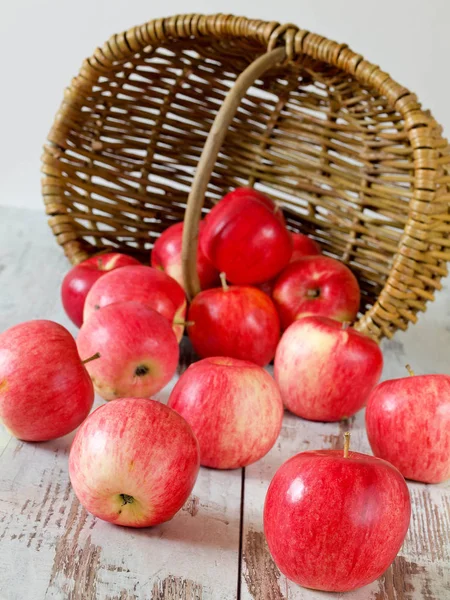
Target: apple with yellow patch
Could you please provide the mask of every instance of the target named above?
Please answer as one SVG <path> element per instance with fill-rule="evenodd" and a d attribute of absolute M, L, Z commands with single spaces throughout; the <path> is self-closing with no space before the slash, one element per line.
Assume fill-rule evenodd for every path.
<path fill-rule="evenodd" d="M 178 341 L 182 338 L 184 330 L 184 322 L 187 304 L 184 291 L 174 279 L 160 270 L 146 266 L 140 265 L 124 267 L 106 274 L 93 285 L 86 298 L 84 310 L 84 318 L 86 322 L 94 312 L 108 305 L 122 301 L 132 301 L 139 302 L 158 312 L 169 321 L 172 325 Z"/>
<path fill-rule="evenodd" d="M 94 349 L 100 353 L 100 358 L 86 365 L 98 394 L 108 401 L 125 396 L 143 397 L 147 398 L 162 389 L 170 380 L 175 373 L 179 357 L 179 346 L 170 323 L 162 315 L 141 303 L 129 301 L 111 304 L 94 313 L 82 326 L 77 337 L 77 344 L 80 355 L 85 356 L 92 354 Z"/>
<path fill-rule="evenodd" d="M 172 392 L 169 401 L 169 406 L 181 414 L 191 426 L 199 441 L 202 466 L 220 469 L 232 469 L 246 466 L 262 458 L 273 447 L 281 428 L 283 413 L 283 407 L 278 387 L 272 377 L 262 368 L 250 362 L 224 357 L 212 357 L 200 361 L 191 365 L 180 378 Z"/>
<path fill-rule="evenodd" d="M 284 405 L 293 413 L 303 418 L 316 421 L 338 421 L 354 414 L 363 407 L 371 391 L 378 382 L 382 372 L 383 358 L 380 348 L 375 341 L 352 328 L 329 318 L 311 316 L 293 322 L 284 333 L 277 348 L 274 365 L 275 378 L 279 386 Z"/>
<path fill-rule="evenodd" d="M 71 448 L 69 460 L 69 471 L 71 483 L 80 502 L 86 509 L 100 519 L 119 525 L 133 527 L 146 527 L 159 524 L 172 518 L 187 500 L 195 483 L 199 468 L 199 446 L 191 428 L 181 416 L 166 406 L 154 400 L 131 398 L 124 398 L 100 407 L 91 414 L 78 431 Z"/>

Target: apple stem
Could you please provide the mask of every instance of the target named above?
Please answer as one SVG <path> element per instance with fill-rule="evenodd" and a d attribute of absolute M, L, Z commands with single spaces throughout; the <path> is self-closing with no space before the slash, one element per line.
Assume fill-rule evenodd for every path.
<path fill-rule="evenodd" d="M 348 458 L 349 453 L 350 441 L 350 437 L 351 435 L 349 431 L 348 431 L 344 433 L 344 458 Z"/>
<path fill-rule="evenodd" d="M 415 374 L 415 373 L 409 364 L 408 363 L 405 367 L 407 370 L 410 376 L 414 376 Z"/>
<path fill-rule="evenodd" d="M 342 323 L 342 327 L 341 329 L 345 331 L 346 330 L 350 327 L 351 323 L 350 321 L 345 321 Z"/>
<path fill-rule="evenodd" d="M 221 272 L 220 274 L 220 278 L 222 286 L 223 291 L 226 292 L 229 290 L 229 287 L 226 280 L 226 276 L 225 272 Z"/>
<path fill-rule="evenodd" d="M 320 291 L 317 289 L 308 289 L 306 292 L 306 297 L 311 299 L 316 298 L 320 296 Z"/>
<path fill-rule="evenodd" d="M 195 325 L 195 322 L 193 321 L 175 320 L 173 321 L 173 325 L 178 325 L 187 327 Z"/>
<path fill-rule="evenodd" d="M 97 262 L 98 264 L 98 268 L 102 270 L 103 270 L 103 264 L 102 257 L 99 257 Z"/>
<path fill-rule="evenodd" d="M 92 361 L 99 359 L 101 355 L 100 354 L 98 351 L 97 353 L 96 353 L 90 357 L 84 360 L 82 360 L 82 364 L 84 365 Z"/>

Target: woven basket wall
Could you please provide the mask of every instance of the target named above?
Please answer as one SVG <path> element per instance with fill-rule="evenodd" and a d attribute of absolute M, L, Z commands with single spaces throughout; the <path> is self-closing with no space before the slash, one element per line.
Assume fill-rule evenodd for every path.
<path fill-rule="evenodd" d="M 391 336 L 397 328 L 405 329 L 438 289 L 450 255 L 449 178 L 447 171 L 450 155 L 439 126 L 408 90 L 393 81 L 386 73 L 342 45 L 293 26 L 222 15 L 187 15 L 152 21 L 111 38 L 86 61 L 68 89 L 48 137 L 43 156 L 43 196 L 53 233 L 73 264 L 108 248 L 132 254 L 148 264 L 150 249 L 156 237 L 170 224 L 182 220 L 198 162 L 214 118 L 238 77 L 254 60 L 279 46 L 285 48 L 285 59 L 263 74 L 245 94 L 228 129 L 209 181 L 203 211 L 207 211 L 224 193 L 236 187 L 250 184 L 281 203 L 290 228 L 313 236 L 327 254 L 346 262 L 357 276 L 362 290 L 361 315 L 357 327 L 374 337 Z"/>

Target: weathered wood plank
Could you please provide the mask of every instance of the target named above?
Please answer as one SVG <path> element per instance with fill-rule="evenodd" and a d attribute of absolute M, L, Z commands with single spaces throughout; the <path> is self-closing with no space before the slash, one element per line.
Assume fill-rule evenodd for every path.
<path fill-rule="evenodd" d="M 343 425 L 308 422 L 286 412 L 282 431 L 277 444 L 265 458 L 246 469 L 245 479 L 241 596 L 242 600 L 306 600 L 344 597 L 349 600 L 440 600 L 450 597 L 450 482 L 438 485 L 427 485 L 409 482 L 413 514 L 407 538 L 395 562 L 381 578 L 367 587 L 345 595 L 327 594 L 304 589 L 290 582 L 281 574 L 271 559 L 263 533 L 262 511 L 267 488 L 278 467 L 293 454 L 309 449 L 342 447 L 343 433 L 348 426 L 352 432 L 352 448 L 358 451 L 371 453 L 364 427 L 364 410 Z M 405 376 L 405 363 L 412 363 L 417 373 L 435 372 L 450 373 L 448 350 L 450 346 L 450 294 L 447 283 L 443 290 L 417 325 L 405 333 L 398 333 L 394 340 L 382 342 L 385 360 L 384 379 Z"/>
<path fill-rule="evenodd" d="M 12 439 L 0 426 L 0 600 L 48 600 L 92 600 L 96 599 L 123 600 L 233 600 L 237 591 L 241 480 L 241 471 L 225 472 L 202 469 L 192 495 L 183 509 L 168 523 L 147 530 L 134 530 L 112 526 L 89 515 L 79 504 L 71 489 L 67 471 L 67 458 L 73 434 L 48 443 L 28 444 Z M 59 301 L 59 285 L 68 265 L 54 241 L 41 213 L 0 208 L 0 331 L 11 325 L 30 318 L 48 318 L 58 321 L 75 333 L 75 328 L 68 323 Z M 174 381 L 158 397 L 166 402 Z"/>
<path fill-rule="evenodd" d="M 1 464 L 0 541 L 2 548 L 0 559 L 0 598 L 2 593 L 10 600 L 60 598 L 75 600 L 86 600 L 110 597 L 170 599 L 233 599 L 236 594 L 237 580 L 241 477 L 239 471 L 229 473 L 202 469 L 190 500 L 173 520 L 160 526 L 144 530 L 119 528 L 96 519 L 81 507 L 71 488 L 67 471 L 67 458 L 73 434 L 57 440 L 41 444 L 23 444 L 15 441 L 6 448 Z"/>
<path fill-rule="evenodd" d="M 71 600 L 88 600 L 97 598 L 120 597 L 125 592 L 135 598 L 182 599 L 210 598 L 233 599 L 236 593 L 240 504 L 240 474 L 202 470 L 190 500 L 178 515 L 170 522 L 151 529 L 137 531 L 115 527 L 94 518 L 83 509 L 72 492 L 67 472 L 67 458 L 72 435 L 56 441 L 38 445 L 14 443 L 7 447 L 1 464 L 0 541 L 2 545 L 0 591 L 10 600 L 29 598 L 67 598 Z"/>
<path fill-rule="evenodd" d="M 67 454 L 72 436 L 44 444 L 23 444 L 13 439 L 0 427 L 0 599 L 13 600 L 27 598 L 135 600 L 231 599 L 236 598 L 241 472 L 219 472 L 203 469 L 190 500 L 172 522 L 150 530 L 135 531 L 114 527 L 93 518 L 82 509 L 71 491 L 67 475 Z M 343 432 L 347 426 L 353 429 L 352 447 L 361 451 L 369 451 L 361 415 L 346 424 L 314 424 L 286 415 L 282 433 L 275 447 L 266 458 L 246 470 L 241 593 L 242 599 L 272 600 L 289 599 L 335 598 L 340 596 L 315 593 L 291 584 L 279 573 L 268 552 L 262 529 L 262 508 L 268 483 L 280 464 L 295 452 L 315 447 L 341 447 Z M 67 266 L 66 260 L 55 244 L 42 214 L 12 209 L 0 209 L 0 330 L 20 321 L 32 318 L 50 318 L 62 323 L 75 333 L 75 329 L 66 319 L 59 301 L 59 285 Z M 450 596 L 449 556 L 450 552 L 450 485 L 430 486 L 409 483 L 414 512 L 408 539 L 394 564 L 383 577 L 366 588 L 345 596 L 351 600 L 439 600 Z M 385 360 L 384 378 L 402 376 L 405 362 L 413 364 L 417 372 L 450 372 L 445 350 L 450 347 L 450 307 L 448 290 L 441 293 L 417 326 L 383 345 Z M 169 388 L 163 392 L 161 399 L 167 398 Z"/>

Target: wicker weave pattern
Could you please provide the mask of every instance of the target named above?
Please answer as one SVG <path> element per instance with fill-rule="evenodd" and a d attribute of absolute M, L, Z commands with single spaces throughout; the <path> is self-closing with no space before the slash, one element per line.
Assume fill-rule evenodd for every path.
<path fill-rule="evenodd" d="M 113 37 L 87 60 L 67 91 L 45 145 L 43 160 L 43 195 L 52 230 L 73 264 L 111 246 L 132 254 L 146 262 L 153 241 L 166 226 L 182 219 L 198 160 L 215 116 L 238 75 L 261 54 L 280 45 L 285 45 L 287 58 L 257 81 L 243 99 L 228 131 L 208 186 L 205 210 L 230 189 L 240 185 L 253 185 L 281 203 L 291 230 L 310 233 L 328 254 L 347 262 L 358 277 L 362 290 L 361 316 L 357 327 L 376 338 L 391 336 L 397 328 L 405 329 L 439 287 L 450 257 L 448 167 L 450 153 L 439 127 L 428 112 L 423 112 L 415 96 L 345 46 L 289 25 L 248 20 L 242 17 L 188 15 L 153 21 Z"/>

